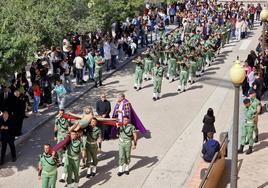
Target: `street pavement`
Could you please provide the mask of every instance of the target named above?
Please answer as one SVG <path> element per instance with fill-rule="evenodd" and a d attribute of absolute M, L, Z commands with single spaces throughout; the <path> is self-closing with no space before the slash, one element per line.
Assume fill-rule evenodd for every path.
<path fill-rule="evenodd" d="M 100 88 L 90 90 L 80 97 L 67 108 L 67 111 L 81 112 L 82 107 L 89 105 L 95 106 L 95 103 L 101 93 L 105 92 L 114 107 L 117 94 L 123 92 L 130 101 L 144 124 L 151 134 L 141 137 L 138 141 L 137 149 L 132 152 L 131 170 L 129 176 L 117 177 L 118 149 L 118 140 L 105 141 L 102 148 L 103 152 L 99 155 L 98 174 L 94 177 L 90 179 L 85 179 L 86 170 L 81 171 L 80 187 L 125 187 L 129 188 L 144 187 L 177 187 L 182 187 L 193 171 L 200 159 L 202 143 L 202 132 L 201 134 L 203 116 L 209 107 L 213 107 L 216 118 L 216 122 L 217 138 L 220 132 L 228 130 L 231 123 L 233 110 L 233 88 L 228 78 L 228 71 L 238 54 L 244 61 L 250 49 L 255 49 L 260 31 L 260 28 L 256 28 L 248 39 L 237 42 L 233 41 L 224 48 L 212 66 L 208 68 L 204 75 L 199 80 L 196 84 L 190 86 L 187 92 L 179 94 L 176 92 L 178 85 L 178 80 L 170 84 L 168 80 L 163 80 L 162 96 L 160 100 L 156 102 L 152 101 L 152 81 L 143 82 L 143 89 L 138 92 L 133 89 L 134 75 L 134 64 L 130 63 L 104 81 L 104 86 Z M 41 182 L 37 180 L 37 167 L 38 157 L 42 150 L 42 145 L 47 142 L 54 143 L 53 138 L 53 125 L 54 118 L 31 133 L 30 137 L 18 146 L 18 160 L 14 163 L 9 162 L 0 168 L 0 187 L 16 188 L 21 187 L 33 188 L 41 186 Z M 57 183 L 57 187 L 64 187 L 64 184 Z M 59 170 L 59 178 L 61 174 L 61 170 Z"/>

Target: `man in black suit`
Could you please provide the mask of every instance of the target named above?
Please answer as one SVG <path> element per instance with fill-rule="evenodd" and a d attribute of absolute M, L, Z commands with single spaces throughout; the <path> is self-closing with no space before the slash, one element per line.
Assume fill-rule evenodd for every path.
<path fill-rule="evenodd" d="M 104 94 L 102 94 L 100 100 L 99 99 L 96 103 L 96 109 L 98 116 L 100 116 L 104 118 L 110 118 L 111 106 L 110 102 L 107 99 L 106 95 Z M 103 125 L 100 127 L 101 129 L 103 140 L 109 140 L 109 136 L 111 129 L 112 128 L 108 125 Z"/>
<path fill-rule="evenodd" d="M 4 85 L 2 87 L 2 91 L 4 92 L 0 93 L 0 111 L 2 111 L 7 110 L 10 114 L 11 112 L 11 107 L 12 95 L 9 91 L 8 87 Z"/>
<path fill-rule="evenodd" d="M 2 116 L 0 119 L 0 124 L 1 140 L 2 144 L 1 155 L 0 165 L 2 165 L 3 164 L 5 160 L 5 157 L 7 145 L 8 143 L 11 151 L 12 158 L 12 162 L 15 162 L 16 160 L 16 153 L 14 141 L 15 141 L 14 130 L 14 124 L 12 120 L 9 115 L 8 111 L 4 110 Z"/>
<path fill-rule="evenodd" d="M 12 107 L 12 111 L 14 122 L 15 132 L 15 136 L 20 136 L 22 133 L 22 128 L 23 122 L 25 115 L 26 101 L 24 97 L 25 96 L 22 96 L 18 90 L 15 90 L 11 105 Z"/>

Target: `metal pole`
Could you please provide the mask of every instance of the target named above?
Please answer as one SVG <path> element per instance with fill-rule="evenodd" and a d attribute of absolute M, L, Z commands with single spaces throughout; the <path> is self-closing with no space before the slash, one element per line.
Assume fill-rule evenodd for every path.
<path fill-rule="evenodd" d="M 237 188 L 238 170 L 237 166 L 238 160 L 238 136 L 239 118 L 239 97 L 240 85 L 235 85 L 234 106 L 233 122 L 232 133 L 232 140 L 233 138 L 232 145 L 232 153 L 231 172 L 231 188 Z"/>

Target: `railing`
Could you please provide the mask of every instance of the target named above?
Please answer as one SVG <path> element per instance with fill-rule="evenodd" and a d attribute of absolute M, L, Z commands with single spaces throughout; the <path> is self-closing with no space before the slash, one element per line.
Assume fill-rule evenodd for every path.
<path fill-rule="evenodd" d="M 224 170 L 225 164 L 225 157 L 227 153 L 226 148 L 227 150 L 228 139 L 228 135 L 227 133 L 223 133 L 222 132 L 220 141 L 221 139 L 220 151 L 215 153 L 214 157 L 209 166 L 208 169 L 206 169 L 205 173 L 199 186 L 199 188 L 216 188 L 220 180 L 220 178 Z"/>

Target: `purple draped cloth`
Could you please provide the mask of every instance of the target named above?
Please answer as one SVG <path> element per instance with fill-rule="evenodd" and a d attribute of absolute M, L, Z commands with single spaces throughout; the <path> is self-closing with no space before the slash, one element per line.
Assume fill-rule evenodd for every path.
<path fill-rule="evenodd" d="M 143 124 L 139 118 L 131 105 L 131 103 L 126 99 L 124 99 L 123 102 L 123 107 L 122 111 L 124 112 L 124 116 L 128 116 L 130 120 L 130 121 L 135 127 L 138 130 L 143 134 L 147 132 L 147 131 Z M 112 116 L 113 118 L 117 118 L 118 117 L 118 113 L 119 107 L 121 103 L 117 103 L 114 108 L 113 114 Z M 116 131 L 116 128 L 114 127 L 113 126 L 111 134 L 114 136 Z"/>

